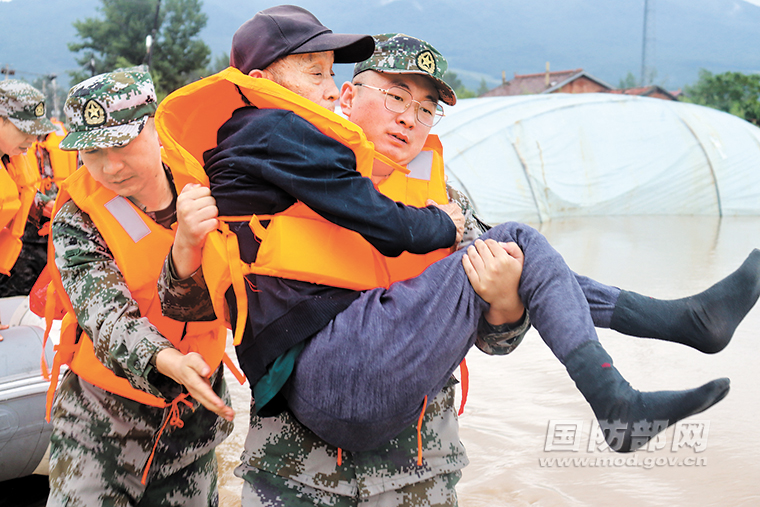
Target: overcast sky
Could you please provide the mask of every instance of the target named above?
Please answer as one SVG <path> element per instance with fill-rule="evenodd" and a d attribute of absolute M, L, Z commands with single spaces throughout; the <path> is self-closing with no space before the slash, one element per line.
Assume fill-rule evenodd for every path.
<path fill-rule="evenodd" d="M 284 2 L 296 3 L 314 12 L 321 21 L 336 32 L 353 33 L 379 33 L 399 31 L 428 40 L 447 57 L 450 65 L 470 89 L 477 89 L 482 78 L 492 87 L 501 82 L 502 71 L 509 79 L 515 74 L 542 72 L 549 61 L 553 70 L 582 68 L 592 75 L 616 87 L 629 71 L 638 79 L 641 67 L 644 0 L 363 0 L 202 0 L 209 20 L 200 37 L 210 46 L 213 59 L 228 51 L 233 32 L 257 11 Z M 656 82 L 674 90 L 696 81 L 699 69 L 704 68 L 716 73 L 731 71 L 750 73 L 760 72 L 760 33 L 760 0 L 649 0 L 652 21 L 651 42 L 648 64 L 657 70 Z M 24 77 L 33 81 L 38 75 L 58 74 L 63 87 L 69 71 L 79 67 L 66 44 L 78 40 L 72 24 L 74 20 L 100 16 L 97 10 L 101 0 L 0 0 L 0 65 L 15 69 Z M 350 75 L 350 66 L 335 66 L 340 81 Z"/>

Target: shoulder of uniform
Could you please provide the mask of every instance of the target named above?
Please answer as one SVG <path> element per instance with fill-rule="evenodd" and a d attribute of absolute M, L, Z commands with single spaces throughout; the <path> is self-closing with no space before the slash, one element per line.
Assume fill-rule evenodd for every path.
<path fill-rule="evenodd" d="M 56 219 L 66 216 L 74 215 L 79 212 L 80 213 L 84 213 L 79 208 L 75 202 L 70 199 L 64 203 L 55 215 Z"/>
<path fill-rule="evenodd" d="M 57 218 L 61 213 L 64 214 L 72 215 L 78 212 L 84 213 L 81 210 L 73 200 L 69 200 L 62 205 L 56 216 Z"/>
<path fill-rule="evenodd" d="M 55 215 L 52 225 L 54 228 L 58 225 L 64 224 L 85 230 L 95 229 L 96 228 L 89 215 L 78 207 L 76 203 L 72 200 L 69 200 L 61 206 L 61 207 Z"/>

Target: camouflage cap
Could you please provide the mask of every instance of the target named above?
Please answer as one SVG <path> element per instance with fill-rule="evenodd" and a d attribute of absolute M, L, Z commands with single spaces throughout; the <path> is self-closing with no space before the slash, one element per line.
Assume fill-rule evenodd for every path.
<path fill-rule="evenodd" d="M 31 135 L 42 135 L 54 131 L 55 127 L 45 116 L 46 111 L 44 95 L 26 82 L 18 80 L 5 80 L 0 82 L 0 116 L 7 117 L 13 125 L 26 134 Z"/>
<path fill-rule="evenodd" d="M 422 40 L 404 34 L 394 33 L 375 35 L 375 49 L 373 55 L 368 59 L 355 65 L 354 70 L 354 76 L 368 70 L 373 70 L 378 72 L 404 74 L 410 73 L 428 76 L 434 83 L 439 93 L 440 100 L 449 105 L 454 106 L 457 100 L 455 92 L 443 79 L 448 67 L 446 59 L 433 46 Z"/>
<path fill-rule="evenodd" d="M 69 121 L 69 132 L 60 144 L 62 150 L 81 150 L 99 148 L 118 147 L 129 143 L 141 132 L 148 118 L 154 115 L 157 108 L 156 95 L 151 77 L 145 66 L 122 69 L 92 77 L 74 86 L 70 91 L 63 109 Z"/>

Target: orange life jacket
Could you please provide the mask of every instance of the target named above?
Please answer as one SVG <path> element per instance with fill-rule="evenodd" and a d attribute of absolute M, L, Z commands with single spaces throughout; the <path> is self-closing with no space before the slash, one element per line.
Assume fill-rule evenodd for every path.
<path fill-rule="evenodd" d="M 226 329 L 221 321 L 184 323 L 163 316 L 157 292 L 157 282 L 165 259 L 173 243 L 174 232 L 159 225 L 126 199 L 97 183 L 83 166 L 62 185 L 56 203 L 55 212 L 70 199 L 91 218 L 108 245 L 133 298 L 138 304 L 141 315 L 145 317 L 182 353 L 199 352 L 214 372 L 223 358 L 226 340 Z M 83 379 L 112 393 L 155 407 L 165 407 L 169 405 L 165 400 L 132 387 L 126 379 L 116 375 L 96 358 L 91 339 L 84 332 L 77 338 L 77 321 L 72 304 L 63 288 L 60 275 L 55 265 L 52 246 L 50 246 L 48 264 L 54 289 L 66 311 L 62 321 L 60 342 L 56 347 L 51 383 L 48 393 L 48 415 L 61 365 L 65 364 Z M 52 304 L 52 291 L 48 289 L 48 305 Z"/>
<path fill-rule="evenodd" d="M 422 272 L 426 267 L 450 253 L 448 248 L 422 255 L 405 253 L 396 259 L 383 256 L 359 234 L 331 223 L 298 201 L 286 210 L 275 215 L 244 217 L 221 217 L 220 230 L 207 236 L 203 252 L 203 270 L 217 315 L 226 315 L 224 294 L 231 284 L 235 290 L 238 310 L 235 343 L 239 345 L 247 313 L 244 274 L 255 273 L 359 290 L 388 286 L 395 281 L 410 278 Z M 233 68 L 228 69 L 175 91 L 162 102 L 156 114 L 156 126 L 170 165 L 181 164 L 194 168 L 191 173 L 201 173 L 206 185 L 208 181 L 203 168 L 203 152 L 216 146 L 217 131 L 235 110 L 246 105 L 290 110 L 307 120 L 323 133 L 352 149 L 356 157 L 358 172 L 370 178 L 374 164 L 390 165 L 395 171 L 378 189 L 392 199 L 411 205 L 425 207 L 428 197 L 439 203 L 447 203 L 440 141 L 434 136 L 430 137 L 417 163 L 411 169 L 402 167 L 377 152 L 358 126 L 269 80 L 250 77 Z M 237 239 L 224 222 L 248 220 L 252 229 L 261 242 L 255 264 L 245 264 L 240 259 Z M 265 229 L 260 220 L 271 220 Z"/>
<path fill-rule="evenodd" d="M 53 172 L 53 177 L 41 177 L 39 186 L 39 190 L 44 193 L 48 192 L 54 183 L 59 186 L 66 178 L 77 170 L 77 151 L 64 151 L 59 148 L 60 143 L 66 135 L 66 130 L 61 122 L 55 119 L 50 120 L 58 128 L 50 133 L 41 141 L 37 141 L 31 146 L 27 152 L 27 157 L 31 165 L 37 168 L 42 175 L 43 151 L 47 152 Z"/>
<path fill-rule="evenodd" d="M 359 234 L 331 223 L 298 201 L 286 210 L 272 216 L 220 217 L 220 229 L 207 236 L 203 251 L 203 272 L 217 316 L 228 316 L 224 295 L 231 284 L 234 288 L 237 307 L 237 320 L 234 344 L 240 345 L 248 311 L 244 274 L 257 273 L 358 290 L 387 287 L 394 282 L 419 275 L 426 267 L 449 254 L 451 249 L 443 249 L 423 255 L 404 253 L 396 258 L 384 257 Z M 252 78 L 231 67 L 214 75 L 181 88 L 164 99 L 156 112 L 155 122 L 169 165 L 180 164 L 205 185 L 210 184 L 203 168 L 203 153 L 217 145 L 217 132 L 237 108 L 251 105 L 263 109 L 272 108 L 290 110 L 308 121 L 324 134 L 344 144 L 355 153 L 358 173 L 370 178 L 375 164 L 391 166 L 394 170 L 389 178 L 377 187 L 380 191 L 393 200 L 420 207 L 425 207 L 428 198 L 440 204 L 448 203 L 440 140 L 435 136 L 429 136 L 421 154 L 407 167 L 402 167 L 376 151 L 359 127 L 346 119 L 268 80 Z M 231 232 L 226 221 L 247 221 L 261 242 L 254 265 L 241 262 L 237 236 Z M 465 361 L 461 363 L 463 378 L 462 412 L 467 395 L 467 371 Z M 420 428 L 425 409 L 424 405 L 418 424 L 418 464 L 422 465 Z M 271 220 L 265 229 L 260 220 Z"/>
<path fill-rule="evenodd" d="M 40 180 L 39 172 L 36 167 L 29 164 L 26 155 L 12 156 L 8 165 L 0 164 L 0 228 L 0 273 L 8 276 L 20 253 L 22 245 L 21 238 L 23 234 L 29 212 L 34 200 Z"/>

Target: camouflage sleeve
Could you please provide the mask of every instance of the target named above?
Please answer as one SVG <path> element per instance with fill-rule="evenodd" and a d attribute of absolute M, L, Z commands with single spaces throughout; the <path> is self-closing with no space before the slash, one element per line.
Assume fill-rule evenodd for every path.
<path fill-rule="evenodd" d="M 460 207 L 465 218 L 465 223 L 463 237 L 456 249 L 464 248 L 468 244 L 476 239 L 487 230 L 487 226 L 475 215 L 474 209 L 468 197 L 460 191 L 447 183 L 446 185 L 448 197 L 450 202 L 457 203 Z"/>
<path fill-rule="evenodd" d="M 163 314 L 172 319 L 184 321 L 210 321 L 216 318 L 213 308 L 209 291 L 206 284 L 202 269 L 198 269 L 194 274 L 185 279 L 178 279 L 171 255 L 167 255 L 158 283 L 158 294 L 161 301 Z"/>
<path fill-rule="evenodd" d="M 488 323 L 485 318 L 481 316 L 478 327 L 477 337 L 475 345 L 482 351 L 489 355 L 505 355 L 511 353 L 522 341 L 530 326 L 530 319 L 526 309 L 522 320 L 515 324 L 506 324 L 495 326 Z"/>
<path fill-rule="evenodd" d="M 51 236 L 55 253 L 55 263 L 61 275 L 63 286 L 75 309 L 78 324 L 92 340 L 96 357 L 118 376 L 126 378 L 133 387 L 169 399 L 176 397 L 182 390 L 177 383 L 156 371 L 153 361 L 156 352 L 173 346 L 145 317 L 141 317 L 137 302 L 134 300 L 108 246 L 88 215 L 80 210 L 71 200 L 62 207 L 53 220 Z"/>

